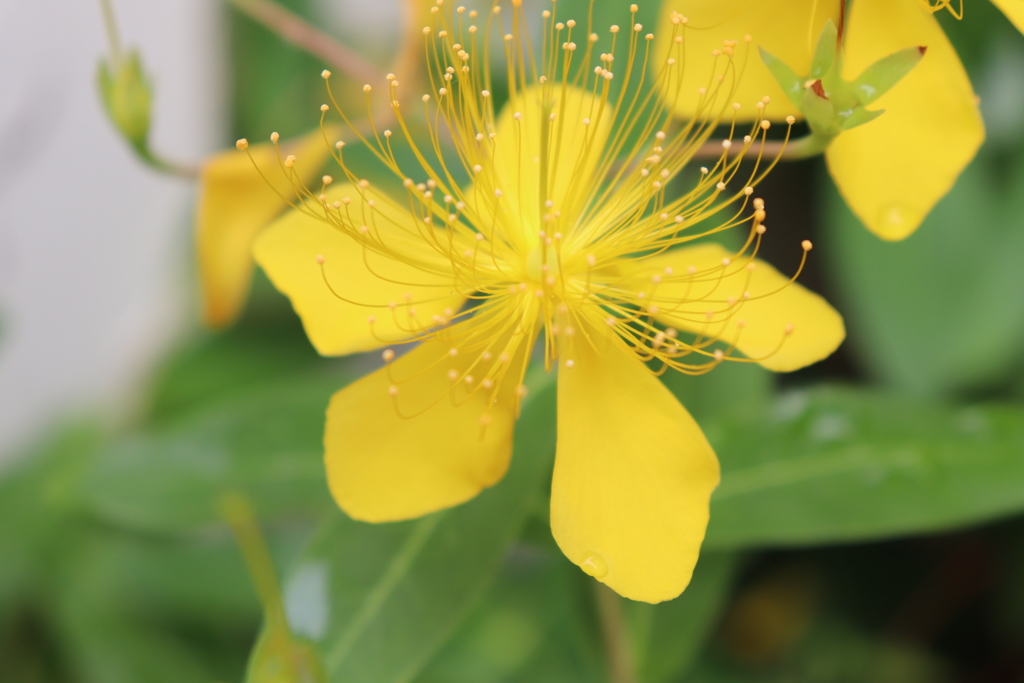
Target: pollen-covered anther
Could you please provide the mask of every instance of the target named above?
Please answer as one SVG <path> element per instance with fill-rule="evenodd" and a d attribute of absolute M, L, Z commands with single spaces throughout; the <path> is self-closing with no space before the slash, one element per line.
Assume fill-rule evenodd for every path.
<path fill-rule="evenodd" d="M 367 93 L 371 92 L 372 88 L 373 87 L 369 84 L 364 84 L 363 89 L 363 93 Z"/>
<path fill-rule="evenodd" d="M 325 263 L 325 257 L 321 254 L 320 254 L 316 256 L 316 262 L 321 265 Z"/>
<path fill-rule="evenodd" d="M 517 388 L 517 394 L 520 398 L 524 398 L 529 394 L 529 389 L 524 385 L 520 385 Z"/>
<path fill-rule="evenodd" d="M 727 138 L 727 139 L 722 140 L 721 144 L 723 148 L 727 150 L 731 148 L 733 143 L 732 144 L 732 140 Z"/>
<path fill-rule="evenodd" d="M 297 159 L 295 155 L 289 155 L 285 158 L 284 163 L 285 167 L 289 168 L 293 167 L 296 160 Z"/>
<path fill-rule="evenodd" d="M 390 363 L 395 358 L 395 354 L 394 350 L 390 349 L 385 349 L 382 353 L 382 358 L 385 363 Z"/>
<path fill-rule="evenodd" d="M 723 351 L 720 349 L 716 349 L 714 352 L 714 357 L 716 361 L 721 361 L 723 360 L 725 355 Z"/>
<path fill-rule="evenodd" d="M 720 191 L 724 191 L 726 188 L 726 184 L 720 181 L 716 184 L 716 188 Z"/>
<path fill-rule="evenodd" d="M 812 242 L 809 240 L 802 240 L 801 245 L 802 249 L 806 252 L 812 251 L 813 246 Z"/>
<path fill-rule="evenodd" d="M 320 111 L 322 112 L 326 112 L 329 110 L 329 106 L 326 104 L 322 104 L 320 107 Z"/>
<path fill-rule="evenodd" d="M 323 177 L 322 175 L 322 182 L 324 185 L 328 185 L 332 184 L 334 180 L 332 176 L 328 175 L 324 175 Z"/>
<path fill-rule="evenodd" d="M 796 120 L 794 116 L 790 115 L 785 118 L 787 124 L 791 125 L 795 124 Z"/>
<path fill-rule="evenodd" d="M 572 359 L 567 359 L 564 364 L 566 368 L 573 368 L 575 365 L 575 361 Z"/>
<path fill-rule="evenodd" d="M 490 378 L 486 378 L 481 381 L 480 385 L 482 389 L 488 390 L 494 387 L 494 381 Z"/>
<path fill-rule="evenodd" d="M 399 388 L 395 385 L 391 385 L 388 389 L 388 393 L 393 397 L 397 397 L 399 394 Z"/>
<path fill-rule="evenodd" d="M 481 415 L 479 419 L 480 425 L 485 427 L 491 424 L 492 418 L 490 414 L 486 414 Z"/>
<path fill-rule="evenodd" d="M 324 79 L 329 79 L 332 74 L 330 70 L 324 69 L 321 73 L 321 77 Z"/>
<path fill-rule="evenodd" d="M 760 126 L 761 129 L 767 131 L 771 126 L 771 122 L 766 119 L 761 121 Z"/>
<path fill-rule="evenodd" d="M 454 357 L 458 356 L 459 350 L 455 347 L 451 347 L 448 354 L 450 357 Z"/>
<path fill-rule="evenodd" d="M 750 186 L 748 186 L 744 188 L 744 195 L 749 196 L 753 194 L 754 188 Z"/>
<path fill-rule="evenodd" d="M 243 138 L 236 141 L 236 148 L 241 151 L 243 151 L 247 149 L 249 145 L 247 139 Z"/>
<path fill-rule="evenodd" d="M 270 140 L 274 143 L 278 142 L 280 137 L 278 132 L 272 132 L 270 136 Z"/>
<path fill-rule="evenodd" d="M 785 327 L 784 334 L 788 336 L 792 334 L 795 330 L 795 326 L 792 322 Z"/>
<path fill-rule="evenodd" d="M 454 382 L 458 381 L 459 374 L 458 370 L 453 368 L 447 372 L 447 376 L 450 382 Z"/>

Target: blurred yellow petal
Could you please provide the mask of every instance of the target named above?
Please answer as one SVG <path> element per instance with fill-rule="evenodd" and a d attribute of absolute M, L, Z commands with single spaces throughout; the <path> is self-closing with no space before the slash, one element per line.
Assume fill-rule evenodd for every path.
<path fill-rule="evenodd" d="M 727 101 L 718 102 L 720 107 L 734 101 L 742 104 L 740 114 L 747 118 L 755 118 L 754 105 L 767 95 L 772 98 L 766 113 L 772 120 L 783 120 L 788 115 L 801 116 L 765 66 L 756 47 L 748 50 L 743 37 L 751 35 L 754 46 L 762 47 L 802 75 L 809 73 L 815 45 L 826 20 L 838 21 L 839 0 L 677 0 L 664 3 L 656 35 L 656 64 L 663 64 L 669 55 L 673 32 L 672 15 L 676 11 L 689 19 L 683 32 L 685 61 L 680 95 L 674 93 L 678 80 L 671 80 L 673 91 L 664 96 L 675 103 L 675 113 L 684 118 L 695 117 L 700 101 L 696 94 L 699 88 L 708 87 L 716 64 L 712 51 L 723 48 L 723 40 L 738 40 L 736 63 L 743 71 L 736 88 Z M 716 73 L 722 73 L 723 68 L 720 62 Z"/>
<path fill-rule="evenodd" d="M 1020 31 L 1024 32 L 1024 0 L 991 0 Z"/>
<path fill-rule="evenodd" d="M 850 207 L 872 232 L 886 240 L 901 240 L 914 232 L 939 199 L 948 192 L 965 166 L 971 161 L 984 139 L 984 128 L 970 81 L 957 55 L 934 17 L 914 2 L 886 0 L 857 0 L 852 6 L 848 24 L 844 78 L 853 79 L 875 61 L 898 50 L 917 45 L 929 48 L 923 60 L 899 83 L 872 106 L 886 112 L 874 121 L 841 134 L 825 153 L 832 176 Z"/>
<path fill-rule="evenodd" d="M 602 106 L 601 97 L 575 87 L 555 87 L 533 86 L 523 91 L 513 92 L 496 122 L 493 161 L 483 172 L 495 174 L 494 180 L 487 177 L 485 185 L 499 188 L 503 196 L 499 203 L 491 193 L 478 195 L 478 213 L 485 216 L 496 215 L 502 231 L 517 243 L 534 244 L 541 229 L 543 214 L 557 211 L 566 216 L 576 216 L 581 209 L 590 189 L 600 182 L 597 176 L 611 128 L 612 104 Z M 547 151 L 547 164 L 541 164 L 542 140 Z M 547 199 L 553 204 L 549 207 L 542 205 Z M 548 169 L 546 177 L 541 170 L 544 165 Z"/>
<path fill-rule="evenodd" d="M 391 364 L 336 393 L 328 407 L 325 437 L 325 459 L 330 490 L 339 506 L 354 519 L 375 522 L 409 519 L 464 502 L 503 478 L 510 460 L 516 407 L 515 395 L 530 346 L 523 330 L 504 335 L 485 347 L 494 359 L 507 352 L 511 360 L 504 364 L 507 373 L 497 394 L 482 387 L 489 365 L 481 360 L 483 349 L 458 345 L 459 354 L 451 356 L 452 340 L 471 334 L 476 321 L 462 324 L 425 343 Z"/>
<path fill-rule="evenodd" d="M 581 333 L 574 336 L 571 344 L 563 346 L 564 360 L 559 371 L 557 452 L 551 495 L 551 527 L 556 541 L 569 560 L 626 598 L 654 603 L 674 598 L 688 586 L 706 529 L 710 496 L 720 479 L 717 459 L 697 424 L 672 394 L 617 340 L 595 325 L 586 329 L 593 347 Z"/>
<path fill-rule="evenodd" d="M 269 143 L 250 146 L 247 153 L 235 150 L 222 152 L 210 158 L 202 168 L 196 223 L 196 243 L 204 316 L 207 324 L 216 327 L 228 325 L 238 316 L 247 299 L 253 268 L 251 247 L 254 237 L 287 206 L 286 200 L 296 196 L 291 182 L 282 169 L 274 146 Z M 317 130 L 287 144 L 282 144 L 281 155 L 293 154 L 299 157 L 293 169 L 301 182 L 308 183 L 318 174 L 329 152 L 321 131 Z M 263 176 L 253 166 L 255 160 Z"/>
<path fill-rule="evenodd" d="M 637 263 L 646 277 L 636 287 L 646 287 L 653 292 L 646 298 L 659 308 L 657 319 L 672 327 L 733 343 L 743 354 L 769 369 L 782 372 L 793 371 L 824 359 L 836 349 L 846 336 L 842 318 L 823 298 L 794 282 L 763 261 L 735 255 L 720 245 L 708 243 L 692 247 L 677 249 Z M 652 285 L 651 278 L 655 274 L 664 280 L 658 285 Z M 723 265 L 723 259 L 730 259 L 729 266 Z"/>
<path fill-rule="evenodd" d="M 256 260 L 279 290 L 288 296 L 301 319 L 311 342 L 322 355 L 341 355 L 374 349 L 412 337 L 421 329 L 432 326 L 434 316 L 449 317 L 460 308 L 466 298 L 455 291 L 456 284 L 449 260 L 438 258 L 421 240 L 418 251 L 409 245 L 408 229 L 416 234 L 415 218 L 410 211 L 372 189 L 358 189 L 346 183 L 335 186 L 328 194 L 329 203 L 347 197 L 356 198 L 355 206 L 361 203 L 361 194 L 374 201 L 376 216 L 360 216 L 383 236 L 390 249 L 401 251 L 403 246 L 408 247 L 408 258 L 394 258 L 371 251 L 321 218 L 309 214 L 322 210 L 314 204 L 288 212 L 259 235 L 252 248 Z M 323 256 L 323 264 L 318 263 L 318 256 Z"/>

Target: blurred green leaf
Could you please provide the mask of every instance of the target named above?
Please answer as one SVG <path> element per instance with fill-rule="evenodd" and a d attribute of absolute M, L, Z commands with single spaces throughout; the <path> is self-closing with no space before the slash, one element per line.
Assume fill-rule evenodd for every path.
<path fill-rule="evenodd" d="M 769 413 L 737 415 L 703 425 L 723 464 L 722 484 L 713 496 L 706 547 L 719 549 L 778 544 L 805 544 L 877 538 L 957 527 L 1024 510 L 1024 405 L 978 405 L 955 407 L 931 404 L 873 391 L 836 387 L 824 387 L 784 394 Z"/>
<path fill-rule="evenodd" d="M 577 572 L 574 566 L 566 561 L 552 542 L 550 549 L 521 544 L 512 547 L 500 574 L 481 604 L 461 626 L 420 676 L 416 678 L 417 683 L 476 683 L 482 680 L 495 683 L 508 680 L 541 656 L 554 631 L 568 629 L 578 606 L 573 585 Z"/>
<path fill-rule="evenodd" d="M 249 495 L 260 519 L 316 516 L 330 506 L 322 463 L 322 439 L 325 410 L 331 393 L 345 384 L 344 378 L 318 376 L 262 388 L 259 392 L 159 430 L 124 439 L 103 450 L 82 478 L 82 495 L 92 511 L 103 519 L 133 529 L 170 532 L 186 531 L 222 522 L 217 506 L 220 496 L 231 488 Z"/>
<path fill-rule="evenodd" d="M 940 202 L 916 233 L 900 243 L 883 242 L 866 232 L 836 192 L 829 189 L 823 223 L 831 228 L 824 246 L 830 266 L 840 286 L 838 303 L 847 320 L 853 350 L 865 371 L 888 385 L 927 397 L 996 385 L 1012 377 L 1007 371 L 1024 360 L 1024 315 L 1020 292 L 1024 291 L 1024 228 L 1024 162 L 1003 168 L 982 155 L 962 175 L 950 194 Z"/>
<path fill-rule="evenodd" d="M 685 592 L 677 599 L 656 605 L 636 602 L 626 603 L 634 642 L 634 658 L 639 681 L 643 683 L 667 683 L 680 680 L 689 671 L 709 639 L 727 602 L 740 565 L 740 555 L 732 553 L 706 553 L 701 555 L 691 583 Z"/>
<path fill-rule="evenodd" d="M 555 390 L 545 375 L 546 388 L 536 388 L 525 402 L 516 430 L 515 455 L 505 479 L 466 504 L 410 522 L 373 525 L 352 521 L 338 512 L 293 570 L 284 588 L 290 624 L 296 633 L 318 640 L 331 681 L 389 683 L 412 680 L 468 614 L 498 572 L 503 559 L 521 530 L 549 471 L 554 450 Z"/>

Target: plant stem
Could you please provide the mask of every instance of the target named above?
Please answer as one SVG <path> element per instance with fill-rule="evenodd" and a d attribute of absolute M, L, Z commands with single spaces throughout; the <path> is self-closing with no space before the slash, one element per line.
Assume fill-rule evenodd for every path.
<path fill-rule="evenodd" d="M 121 62 L 121 48 L 119 36 L 113 8 L 110 0 L 100 0 L 101 9 L 103 14 L 104 24 L 110 47 L 111 56 L 111 60 L 115 68 L 119 66 Z"/>
<path fill-rule="evenodd" d="M 593 582 L 596 606 L 607 658 L 610 683 L 637 683 L 633 668 L 633 664 L 626 632 L 621 598 L 605 585 L 595 581 Z"/>
<path fill-rule="evenodd" d="M 349 49 L 292 12 L 269 0 L 227 0 L 233 7 L 264 26 L 283 39 L 301 48 L 354 79 L 364 83 L 382 80 L 384 75 L 377 67 L 366 61 L 354 51 Z"/>

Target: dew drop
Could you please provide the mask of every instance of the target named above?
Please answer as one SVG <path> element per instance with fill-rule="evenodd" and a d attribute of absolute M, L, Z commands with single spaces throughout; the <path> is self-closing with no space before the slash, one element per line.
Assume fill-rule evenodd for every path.
<path fill-rule="evenodd" d="M 600 579 L 607 575 L 608 571 L 608 566 L 606 560 L 600 555 L 592 551 L 588 551 L 584 555 L 582 560 L 579 565 L 585 573 L 595 578 Z"/>
<path fill-rule="evenodd" d="M 878 232 L 883 238 L 892 239 L 901 239 L 905 237 L 917 227 L 923 218 L 920 211 L 916 208 L 910 205 L 898 202 L 884 206 L 878 213 Z"/>

